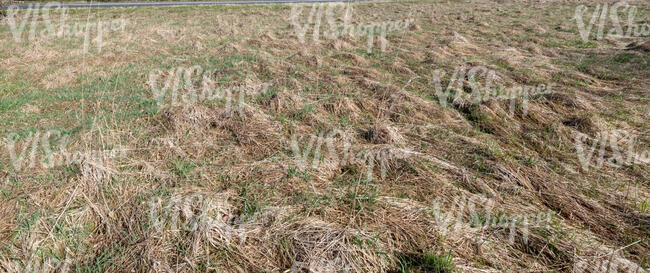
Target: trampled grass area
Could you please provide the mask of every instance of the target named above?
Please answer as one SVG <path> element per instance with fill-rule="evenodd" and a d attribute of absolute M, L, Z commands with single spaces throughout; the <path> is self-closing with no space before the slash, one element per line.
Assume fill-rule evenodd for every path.
<path fill-rule="evenodd" d="M 574 17 L 578 2 L 459 1 L 410 1 L 322 5 L 323 16 L 317 41 L 311 23 L 303 36 L 299 33 L 313 8 L 306 4 L 293 22 L 291 5 L 142 8 L 69 10 L 62 25 L 60 11 L 50 11 L 51 25 L 40 13 L 31 38 L 33 12 L 22 11 L 11 24 L 6 17 L 0 24 L 0 236 L 0 271 L 27 272 L 158 272 L 538 272 L 595 272 L 602 264 L 643 272 L 650 260 L 648 133 L 650 71 L 647 35 L 596 38 L 597 25 L 587 41 L 583 40 Z M 367 37 L 332 35 L 332 24 L 342 26 L 348 5 L 353 7 L 347 25 L 358 27 L 392 22 L 384 38 L 377 32 L 370 44 Z M 492 70 L 494 93 L 483 93 L 484 100 L 472 100 L 474 90 L 484 90 L 487 75 L 480 72 Z M 648 3 L 629 2 L 637 8 L 634 23 L 642 25 L 650 16 Z M 509 91 L 516 86 L 528 92 L 524 98 Z M 584 20 L 588 21 L 597 3 L 582 4 L 589 8 Z M 85 25 L 94 26 L 87 36 L 78 29 Z M 61 25 L 72 30 L 56 35 Z"/>

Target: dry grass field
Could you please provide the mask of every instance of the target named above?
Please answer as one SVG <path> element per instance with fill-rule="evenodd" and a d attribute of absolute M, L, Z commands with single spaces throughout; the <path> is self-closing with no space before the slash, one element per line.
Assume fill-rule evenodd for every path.
<path fill-rule="evenodd" d="M 34 14 L 24 10 L 0 21 L 0 272 L 646 272 L 650 264 L 650 165 L 650 50 L 648 34 L 582 40 L 574 15 L 578 4 L 588 7 L 585 22 L 599 3 L 592 1 L 420 0 L 341 4 L 322 20 L 318 39 L 314 40 L 314 23 L 302 38 L 292 18 L 293 5 L 88 9 L 68 10 L 65 26 L 108 23 L 102 34 L 47 36 L 47 19 L 21 21 Z M 552 90 L 525 98 L 493 96 L 474 104 L 467 95 L 441 100 L 435 83 L 447 88 L 455 72 L 481 67 L 496 72 L 495 84 L 506 86 L 552 86 Z M 338 23 L 349 4 L 351 25 L 403 21 L 384 37 L 328 36 L 331 18 Z M 635 24 L 648 25 L 650 6 L 646 1 L 629 2 L 636 7 Z M 451 94 L 469 94 L 485 81 L 465 77 Z M 297 22 L 308 22 L 311 3 L 297 15 Z M 59 27 L 59 13 L 53 10 L 50 19 Z M 16 32 L 21 22 L 26 22 L 21 34 Z M 615 160 L 622 152 L 626 162 Z"/>

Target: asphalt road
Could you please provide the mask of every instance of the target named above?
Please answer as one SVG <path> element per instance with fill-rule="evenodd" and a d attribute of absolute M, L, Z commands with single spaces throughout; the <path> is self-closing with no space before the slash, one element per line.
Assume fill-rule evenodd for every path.
<path fill-rule="evenodd" d="M 196 1 L 188 2 L 180 1 L 158 2 L 108 2 L 86 3 L 57 3 L 60 5 L 30 4 L 20 4 L 8 6 L 0 6 L 0 9 L 32 9 L 55 8 L 99 8 L 122 7 L 147 7 L 170 6 L 191 6 L 214 5 L 248 5 L 271 4 L 302 3 L 315 3 L 338 2 L 359 2 L 372 1 L 370 0 L 248 0 L 244 1 Z"/>

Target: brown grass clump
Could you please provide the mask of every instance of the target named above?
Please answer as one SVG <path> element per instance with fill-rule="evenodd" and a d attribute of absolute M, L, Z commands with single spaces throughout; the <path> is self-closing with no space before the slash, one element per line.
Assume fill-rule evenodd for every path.
<path fill-rule="evenodd" d="M 359 103 L 347 97 L 340 97 L 331 102 L 324 105 L 325 109 L 329 112 L 336 115 L 345 115 L 349 116 L 350 120 L 354 122 L 359 119 L 362 112 L 359 106 Z"/>
<path fill-rule="evenodd" d="M 348 52 L 344 53 L 340 53 L 334 56 L 335 57 L 343 59 L 348 60 L 354 65 L 359 66 L 366 66 L 370 63 L 367 60 L 360 56 L 356 54 L 352 53 L 346 53 Z"/>
<path fill-rule="evenodd" d="M 55 73 L 49 75 L 40 82 L 46 89 L 51 89 L 70 85 L 76 79 L 78 72 L 74 71 L 69 68 L 58 69 Z"/>
<path fill-rule="evenodd" d="M 348 229 L 316 219 L 307 218 L 301 219 L 289 219 L 290 212 L 282 208 L 270 208 L 256 215 L 249 221 L 237 217 L 235 207 L 231 204 L 232 196 L 229 192 L 211 196 L 197 197 L 193 203 L 204 218 L 196 218 L 191 210 L 179 210 L 180 218 L 189 217 L 199 221 L 192 224 L 191 232 L 167 231 L 150 235 L 149 244 L 145 251 L 154 267 L 160 270 L 169 270 L 192 271 L 201 260 L 206 251 L 225 251 L 226 258 L 213 266 L 227 272 L 258 270 L 274 271 L 283 270 L 328 272 L 343 269 L 356 272 L 387 268 L 388 260 L 377 253 L 382 249 L 381 245 L 370 246 L 356 243 L 372 240 L 369 234 Z M 174 258 L 174 243 L 180 243 L 188 247 L 181 262 Z M 188 196 L 188 192 L 184 194 L 175 196 Z"/>
<path fill-rule="evenodd" d="M 193 106 L 189 107 L 185 106 L 175 107 L 164 110 L 160 116 L 161 118 L 161 124 L 170 129 L 179 132 L 183 132 L 190 129 L 208 128 L 214 124 L 216 124 L 217 118 L 217 114 L 209 108 L 201 106 Z"/>
<path fill-rule="evenodd" d="M 278 113 L 286 113 L 290 115 L 295 114 L 291 112 L 296 111 L 296 106 L 300 106 L 304 104 L 304 99 L 296 95 L 288 90 L 284 89 L 284 90 L 278 92 L 269 97 L 269 99 L 262 102 L 264 104 L 269 107 L 274 111 Z"/>
<path fill-rule="evenodd" d="M 288 249 L 280 249 L 291 270 L 298 271 L 303 270 L 321 272 L 331 272 L 340 270 L 353 272 L 376 271 L 385 271 L 388 267 L 388 260 L 380 255 L 377 251 L 383 249 L 382 245 L 374 245 L 370 247 L 362 243 L 373 240 L 371 235 L 340 228 L 334 225 L 317 221 L 308 221 L 294 222 L 281 228 L 286 232 L 280 232 L 276 237 L 277 242 L 286 242 Z M 362 242 L 361 244 L 354 242 Z"/>
<path fill-rule="evenodd" d="M 399 133 L 397 129 L 390 126 L 386 124 L 386 121 L 379 121 L 375 123 L 375 126 L 369 129 L 363 133 L 364 138 L 375 144 L 404 144 L 404 137 Z"/>
<path fill-rule="evenodd" d="M 416 74 L 407 67 L 399 63 L 392 63 L 388 68 L 388 70 L 394 73 L 398 73 L 403 74 L 412 75 Z"/>
<path fill-rule="evenodd" d="M 258 109 L 248 106 L 243 106 L 240 110 L 227 113 L 225 112 L 221 114 L 221 119 L 216 122 L 217 127 L 226 129 L 231 132 L 238 144 L 249 148 L 251 154 L 265 155 L 276 150 L 282 142 L 282 138 L 280 133 L 282 129 L 278 123 L 273 121 L 271 117 Z"/>
<path fill-rule="evenodd" d="M 601 125 L 592 117 L 586 117 L 571 117 L 566 120 L 562 122 L 565 126 L 572 127 L 581 132 L 586 133 L 592 134 L 596 132 L 602 131 L 607 128 L 605 128 Z"/>
<path fill-rule="evenodd" d="M 344 39 L 335 39 L 328 44 L 331 48 L 338 51 L 343 49 L 343 50 L 352 48 L 352 46 Z"/>
<path fill-rule="evenodd" d="M 629 50 L 635 50 L 647 53 L 650 52 L 650 41 L 644 41 L 646 42 L 632 43 L 627 46 L 628 51 Z"/>
<path fill-rule="evenodd" d="M 478 50 L 478 49 L 472 42 L 462 35 L 456 32 L 453 32 L 450 38 L 449 38 L 442 42 L 449 47 L 453 49 L 460 50 L 462 50 L 466 52 Z"/>

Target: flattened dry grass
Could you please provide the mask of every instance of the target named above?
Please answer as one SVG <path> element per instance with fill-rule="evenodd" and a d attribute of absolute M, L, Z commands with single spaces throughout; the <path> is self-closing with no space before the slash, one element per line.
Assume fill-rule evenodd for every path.
<path fill-rule="evenodd" d="M 364 3 L 354 4 L 353 24 L 414 18 L 416 22 L 406 30 L 388 34 L 386 52 L 376 43 L 369 54 L 365 38 L 348 38 L 299 41 L 289 21 L 290 5 L 91 10 L 92 18 L 128 17 L 127 32 L 107 34 L 102 51 L 83 54 L 80 40 L 38 40 L 15 44 L 6 24 L 0 24 L 0 111 L 3 135 L 60 129 L 71 135 L 67 150 L 84 151 L 116 147 L 128 148 L 127 156 L 100 162 L 89 160 L 49 169 L 37 167 L 15 172 L 5 148 L 0 156 L 0 271 L 20 271 L 45 265 L 82 272 L 287 272 L 420 272 L 551 271 L 569 272 L 578 264 L 618 249 L 612 259 L 648 267 L 650 225 L 641 204 L 650 198 L 648 165 L 582 169 L 573 144 L 577 132 L 592 136 L 603 130 L 625 129 L 636 134 L 639 150 L 648 149 L 648 53 L 637 44 L 598 41 L 582 44 L 572 17 L 576 4 L 559 1 L 549 4 L 510 1 L 475 1 L 470 4 L 456 1 L 416 1 L 399 3 Z M 238 112 L 227 108 L 223 101 L 200 102 L 194 105 L 158 107 L 148 84 L 149 72 L 196 65 L 212 72 L 219 86 L 272 83 L 272 92 L 246 98 Z M 499 72 L 498 82 L 507 86 L 555 83 L 555 92 L 532 98 L 525 114 L 519 100 L 510 115 L 510 101 L 493 99 L 479 105 L 460 100 L 441 106 L 431 82 L 432 70 L 483 65 Z M 290 147 L 292 135 L 325 135 L 335 129 L 343 131 L 353 151 L 384 151 L 406 155 L 375 163 L 372 179 L 366 179 L 367 169 L 361 164 L 335 165 L 324 156 L 318 168 L 301 169 Z M 457 200 L 478 195 L 494 203 L 493 212 L 514 217 L 552 211 L 556 215 L 548 225 L 524 231 L 496 226 L 478 227 L 468 224 L 474 219 L 468 210 L 457 212 Z M 160 227 L 151 217 L 155 199 L 169 212 Z M 457 223 L 441 223 L 434 210 L 452 214 Z M 71 19 L 86 20 L 87 11 L 72 11 Z M 640 17 L 649 15 L 647 3 L 637 3 Z M 340 152 L 345 144 L 338 140 L 333 147 Z M 184 225 L 171 225 L 172 214 Z M 381 174 L 380 163 L 388 170 Z"/>

